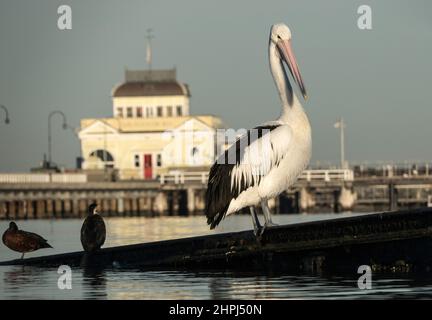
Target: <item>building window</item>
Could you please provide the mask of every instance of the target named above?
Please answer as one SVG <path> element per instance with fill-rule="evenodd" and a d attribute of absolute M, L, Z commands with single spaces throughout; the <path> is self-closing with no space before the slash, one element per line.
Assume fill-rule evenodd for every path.
<path fill-rule="evenodd" d="M 128 118 L 132 118 L 133 116 L 133 111 L 132 107 L 127 107 L 127 116 Z"/>
<path fill-rule="evenodd" d="M 123 116 L 123 108 L 122 107 L 118 107 L 117 110 L 117 117 L 118 117 L 122 118 Z"/>
<path fill-rule="evenodd" d="M 181 107 L 180 105 L 176 107 L 177 112 L 177 116 L 182 116 L 182 105 Z"/>
<path fill-rule="evenodd" d="M 114 159 L 111 153 L 106 150 L 100 149 L 99 149 L 90 153 L 89 157 L 92 158 L 97 158 L 102 162 L 104 167 L 107 168 L 113 168 L 114 166 Z"/>
<path fill-rule="evenodd" d="M 194 158 L 198 153 L 199 151 L 197 147 L 193 147 L 191 151 L 191 154 Z"/>
<path fill-rule="evenodd" d="M 134 164 L 136 168 L 140 167 L 139 155 L 135 155 L 134 158 Z"/>
<path fill-rule="evenodd" d="M 147 117 L 152 117 L 153 115 L 153 108 L 151 107 L 147 107 L 146 109 L 146 113 Z"/>
<path fill-rule="evenodd" d="M 90 157 L 96 157 L 100 159 L 101 161 L 108 162 L 112 162 L 114 161 L 113 157 L 111 153 L 105 150 L 99 149 L 90 153 Z"/>
<path fill-rule="evenodd" d="M 162 106 L 158 106 L 157 109 L 157 117 L 162 117 L 163 115 L 163 110 Z"/>
<path fill-rule="evenodd" d="M 172 117 L 173 115 L 173 113 L 172 106 L 168 106 L 167 109 L 167 115 L 168 117 Z"/>
<path fill-rule="evenodd" d="M 197 147 L 193 147 L 191 150 L 192 161 L 194 165 L 198 164 L 200 162 L 199 155 L 199 149 Z"/>
<path fill-rule="evenodd" d="M 137 107 L 136 113 L 138 118 L 139 116 L 141 118 L 143 116 L 142 107 Z"/>
<path fill-rule="evenodd" d="M 156 163 L 157 167 L 161 167 L 162 165 L 162 156 L 161 154 L 157 154 L 157 159 Z"/>

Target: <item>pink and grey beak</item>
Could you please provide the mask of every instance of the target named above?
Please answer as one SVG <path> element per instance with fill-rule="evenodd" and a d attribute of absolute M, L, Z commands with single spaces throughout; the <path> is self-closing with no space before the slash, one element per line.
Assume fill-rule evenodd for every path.
<path fill-rule="evenodd" d="M 307 100 L 307 94 L 306 89 L 303 82 L 295 56 L 292 49 L 290 40 L 278 40 L 277 46 L 281 54 L 282 58 L 286 63 L 295 81 L 299 87 L 302 94 L 305 100 Z"/>

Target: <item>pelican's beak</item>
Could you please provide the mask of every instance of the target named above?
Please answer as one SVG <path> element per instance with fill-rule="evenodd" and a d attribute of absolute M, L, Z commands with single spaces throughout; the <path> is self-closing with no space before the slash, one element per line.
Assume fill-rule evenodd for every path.
<path fill-rule="evenodd" d="M 299 69 L 295 56 L 292 49 L 290 40 L 278 40 L 277 46 L 281 54 L 282 59 L 285 61 L 295 81 L 299 87 L 302 94 L 305 100 L 307 100 L 307 93 Z"/>

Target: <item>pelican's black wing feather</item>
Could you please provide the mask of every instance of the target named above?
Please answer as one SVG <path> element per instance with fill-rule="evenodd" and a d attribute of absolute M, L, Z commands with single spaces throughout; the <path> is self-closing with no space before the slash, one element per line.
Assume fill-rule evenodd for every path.
<path fill-rule="evenodd" d="M 207 218 L 207 222 L 213 230 L 224 217 L 231 201 L 239 196 L 239 194 L 251 186 L 242 178 L 239 186 L 231 187 L 231 175 L 234 167 L 240 163 L 246 147 L 266 134 L 279 127 L 279 125 L 270 125 L 266 126 L 258 126 L 251 130 L 248 130 L 246 134 L 237 139 L 235 143 L 223 153 L 213 165 L 210 170 L 208 183 L 205 200 L 205 213 Z M 258 130 L 257 134 L 252 134 L 252 130 Z M 231 158 L 235 153 L 235 159 Z M 257 179 L 255 183 L 260 182 Z"/>

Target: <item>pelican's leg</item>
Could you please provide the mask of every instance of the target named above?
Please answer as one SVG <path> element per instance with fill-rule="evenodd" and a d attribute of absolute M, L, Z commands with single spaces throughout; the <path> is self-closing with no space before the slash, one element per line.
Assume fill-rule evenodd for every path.
<path fill-rule="evenodd" d="M 273 226 L 278 225 L 272 222 L 271 214 L 269 209 L 267 200 L 262 200 L 261 203 L 262 208 L 265 220 L 265 223 L 264 228 L 271 226 Z"/>
<path fill-rule="evenodd" d="M 250 206 L 250 211 L 252 218 L 254 228 L 254 232 L 255 236 L 257 236 L 259 235 L 262 228 L 258 218 L 254 207 L 252 206 Z"/>
<path fill-rule="evenodd" d="M 26 253 L 22 253 L 21 260 L 24 259 L 24 254 Z"/>

